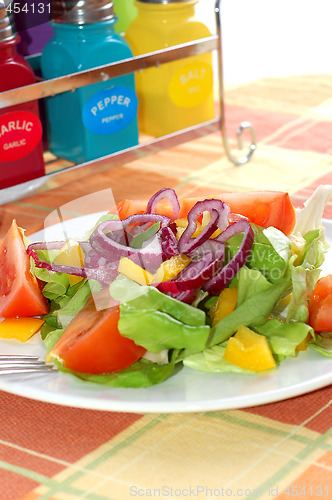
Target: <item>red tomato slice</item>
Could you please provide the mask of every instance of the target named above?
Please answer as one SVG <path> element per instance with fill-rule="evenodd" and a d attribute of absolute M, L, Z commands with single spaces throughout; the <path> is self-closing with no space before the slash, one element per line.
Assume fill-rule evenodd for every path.
<path fill-rule="evenodd" d="M 332 331 L 332 274 L 319 279 L 311 296 L 309 302 L 309 323 L 316 332 Z"/>
<path fill-rule="evenodd" d="M 263 227 L 273 226 L 285 233 L 287 235 L 291 233 L 295 224 L 295 210 L 290 200 L 289 193 L 269 191 L 255 192 L 223 193 L 215 196 L 228 204 L 232 213 L 240 214 L 248 218 L 250 222 L 254 223 Z M 190 210 L 198 200 L 203 200 L 203 198 L 187 198 L 182 200 L 179 218 L 186 217 Z"/>
<path fill-rule="evenodd" d="M 30 259 L 26 252 L 21 231 L 18 227 L 14 219 L 12 224 L 5 237 L 0 245 L 0 316 L 7 318 L 14 317 L 27 317 L 36 316 L 48 313 L 48 302 L 41 292 L 38 281 L 32 274 L 30 270 Z"/>
<path fill-rule="evenodd" d="M 122 336 L 118 331 L 119 308 L 115 307 L 99 311 L 96 310 L 93 300 L 91 298 L 83 309 L 74 318 L 64 332 L 49 354 L 50 358 L 60 359 L 64 366 L 72 370 L 83 373 L 98 374 L 116 372 L 128 367 L 141 358 L 146 351 L 143 347 L 137 346 L 132 340 Z"/>

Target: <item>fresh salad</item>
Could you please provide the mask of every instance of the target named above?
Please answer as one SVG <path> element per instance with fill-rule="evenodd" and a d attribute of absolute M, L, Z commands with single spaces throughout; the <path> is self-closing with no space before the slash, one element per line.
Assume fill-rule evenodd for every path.
<path fill-rule="evenodd" d="M 258 374 L 276 370 L 286 357 L 296 357 L 309 348 L 332 358 L 332 275 L 319 277 L 328 245 L 321 219 L 325 205 L 332 193 L 332 186 L 320 186 L 300 210 L 295 210 L 287 193 L 272 191 L 222 194 L 211 198 L 188 198 L 180 200 L 173 189 L 165 188 L 154 194 L 149 201 L 125 200 L 99 219 L 80 241 L 73 240 L 30 243 L 14 220 L 0 246 L 0 336 L 25 341 L 38 331 L 47 349 L 46 359 L 56 365 L 59 370 L 92 382 L 119 387 L 145 387 L 159 383 L 178 372 L 182 366 L 208 373 Z"/>

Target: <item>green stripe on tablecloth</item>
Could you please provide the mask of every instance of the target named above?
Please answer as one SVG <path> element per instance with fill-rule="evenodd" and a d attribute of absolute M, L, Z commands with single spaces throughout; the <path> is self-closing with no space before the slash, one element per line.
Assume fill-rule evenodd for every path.
<path fill-rule="evenodd" d="M 55 484 L 54 480 L 36 472 L 22 467 L 18 466 L 2 461 L 0 461 L 0 468 L 32 480 L 38 483 L 51 487 Z"/>
<path fill-rule="evenodd" d="M 227 413 L 221 412 L 210 412 L 205 415 L 207 416 L 220 419 L 230 423 L 236 424 L 244 427 L 252 429 L 257 430 L 282 437 L 288 437 L 295 441 L 296 441 L 307 446 L 311 446 L 311 443 L 315 442 L 315 439 L 311 439 L 304 436 L 296 435 L 297 434 L 291 435 L 288 431 L 284 431 L 280 429 L 273 428 L 273 421 L 271 421 L 271 427 L 265 424 L 260 424 L 255 422 L 251 422 L 243 418 L 236 417 Z M 324 449 L 328 451 L 332 451 L 332 446 L 327 443 L 325 443 Z"/>
<path fill-rule="evenodd" d="M 161 414 L 149 422 L 143 427 L 106 452 L 95 459 L 84 467 L 84 469 L 77 471 L 70 476 L 64 481 L 60 483 L 53 481 L 49 492 L 39 497 L 39 500 L 47 500 L 53 497 L 58 493 L 64 492 L 72 494 L 72 489 L 71 485 L 73 482 L 78 480 L 87 473 L 91 471 L 110 457 L 120 451 L 127 446 L 131 444 L 153 428 L 169 417 L 169 414 Z M 82 497 L 91 500 L 112 500 L 108 497 L 93 496 L 93 493 L 88 495 L 84 494 L 81 490 Z M 78 495 L 77 490 L 74 494 Z"/>
<path fill-rule="evenodd" d="M 15 205 L 16 205 L 21 207 L 30 208 L 37 210 L 49 212 L 55 210 L 57 210 L 57 208 L 47 207 L 46 206 L 29 203 L 19 202 L 21 201 L 15 201 Z"/>
<path fill-rule="evenodd" d="M 0 468 L 16 474 L 27 478 L 34 481 L 39 484 L 52 489 L 57 486 L 56 480 L 47 477 L 41 474 L 31 470 L 21 467 L 13 465 L 3 461 L 0 461 Z M 82 495 L 83 492 L 75 488 L 70 487 L 66 489 L 66 493 L 68 493 L 74 496 Z M 111 500 L 111 499 L 92 494 L 91 495 L 84 497 L 91 500 Z M 43 496 L 39 498 L 44 498 Z"/>
<path fill-rule="evenodd" d="M 256 489 L 265 493 L 272 488 L 277 486 L 280 481 L 286 476 L 301 462 L 311 454 L 314 450 L 319 448 L 324 450 L 327 439 L 332 435 L 332 431 L 331 429 L 324 434 L 318 436 L 316 440 L 312 440 L 312 441 L 307 447 L 302 450 L 285 465 L 274 475 L 269 478 Z M 257 495 L 252 495 L 245 498 L 248 500 L 257 499 Z M 284 491 L 278 491 L 279 496 Z M 314 465 L 310 463 L 307 466 Z"/>
<path fill-rule="evenodd" d="M 275 488 L 278 483 L 309 456 L 314 450 L 319 449 L 326 451 L 332 451 L 332 446 L 326 441 L 332 436 L 332 429 L 329 429 L 326 433 L 317 435 L 317 438 L 310 439 L 299 435 L 294 432 L 283 431 L 266 425 L 248 421 L 225 412 L 210 412 L 205 415 L 244 427 L 250 428 L 257 431 L 265 432 L 269 434 L 278 435 L 283 438 L 276 446 L 268 450 L 268 455 L 272 452 L 278 453 L 278 449 L 283 441 L 290 440 L 299 442 L 305 446 L 298 454 L 291 458 L 288 463 L 281 468 L 272 476 L 267 479 L 262 484 L 255 487 L 255 492 L 250 496 L 246 496 L 246 500 L 252 500 L 257 499 L 257 490 L 261 494 L 268 493 L 271 488 Z M 317 416 L 317 413 L 309 417 L 308 422 Z M 302 429 L 307 420 L 302 425 L 296 426 L 296 429 Z M 330 404 L 321 409 L 318 413 L 328 408 Z M 281 494 L 282 490 L 277 493 Z"/>

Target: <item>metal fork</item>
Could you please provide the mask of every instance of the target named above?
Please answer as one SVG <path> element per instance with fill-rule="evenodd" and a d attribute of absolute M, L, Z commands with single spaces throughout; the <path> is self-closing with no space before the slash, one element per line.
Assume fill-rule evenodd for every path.
<path fill-rule="evenodd" d="M 47 372 L 57 371 L 57 368 L 53 365 L 48 364 L 44 361 L 39 359 L 38 356 L 18 355 L 12 355 L 0 355 L 0 376 L 4 375 L 22 373 L 49 373 Z"/>

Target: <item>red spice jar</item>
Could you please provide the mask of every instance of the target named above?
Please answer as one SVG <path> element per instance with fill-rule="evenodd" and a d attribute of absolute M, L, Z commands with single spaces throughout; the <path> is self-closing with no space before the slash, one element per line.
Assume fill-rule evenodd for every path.
<path fill-rule="evenodd" d="M 0 109 L 0 189 L 22 183 L 45 175 L 42 145 L 42 127 L 39 115 L 38 100 Z M 32 69 L 23 56 L 16 51 L 20 39 L 16 32 L 12 15 L 5 8 L 0 8 L 0 92 L 35 83 L 36 79 Z"/>

